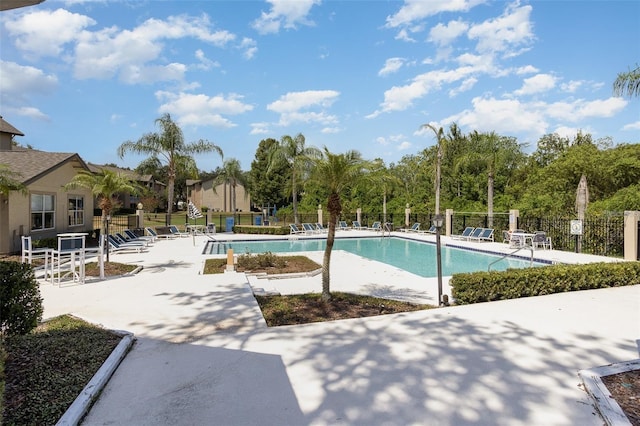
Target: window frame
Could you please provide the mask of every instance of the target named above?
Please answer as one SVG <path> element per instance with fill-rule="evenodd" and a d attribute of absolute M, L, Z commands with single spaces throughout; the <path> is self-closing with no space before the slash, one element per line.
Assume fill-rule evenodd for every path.
<path fill-rule="evenodd" d="M 35 232 L 52 230 L 56 228 L 56 193 L 42 193 L 31 193 L 29 198 L 30 204 L 30 224 L 29 224 L 31 231 Z M 35 211 L 34 208 L 34 197 L 41 197 L 40 204 L 42 206 L 42 210 Z M 51 196 L 51 210 L 46 210 L 46 198 Z M 41 225 L 38 227 L 34 226 L 38 221 Z M 35 219 L 39 217 L 39 221 Z M 50 219 L 50 223 L 48 222 L 48 218 Z M 46 226 L 48 224 L 51 226 Z"/>
<path fill-rule="evenodd" d="M 79 194 L 70 194 L 67 199 L 68 204 L 67 214 L 68 226 L 71 227 L 84 226 L 84 196 Z M 82 207 L 78 210 L 78 201 L 80 201 Z"/>

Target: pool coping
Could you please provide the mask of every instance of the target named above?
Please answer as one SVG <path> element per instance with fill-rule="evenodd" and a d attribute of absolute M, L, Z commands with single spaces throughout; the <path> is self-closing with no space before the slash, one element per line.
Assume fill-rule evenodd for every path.
<path fill-rule="evenodd" d="M 485 249 L 464 246 L 448 242 L 443 242 L 442 245 L 451 248 L 503 257 L 519 260 L 531 261 L 531 257 L 524 256 Z M 209 239 L 203 248 L 201 255 L 213 255 L 207 252 L 208 243 L 231 243 L 254 242 L 294 241 L 300 241 L 299 235 L 294 238 L 287 238 L 287 236 L 278 236 L 282 238 L 270 238 L 266 239 L 254 238 L 233 239 L 217 240 Z M 397 238 L 403 240 L 412 241 L 426 244 L 435 245 L 435 242 L 426 240 L 412 238 L 400 235 L 392 235 L 389 237 L 381 237 L 384 238 Z M 546 259 L 538 258 L 534 256 L 532 261 L 539 264 L 547 265 L 551 265 L 562 262 Z M 342 236 L 338 239 L 362 239 L 381 238 L 380 236 L 371 236 L 355 235 L 353 236 Z M 308 238 L 304 238 L 303 241 L 316 240 L 326 240 L 326 237 L 308 236 Z M 224 253 L 216 254 L 217 255 L 224 255 Z"/>

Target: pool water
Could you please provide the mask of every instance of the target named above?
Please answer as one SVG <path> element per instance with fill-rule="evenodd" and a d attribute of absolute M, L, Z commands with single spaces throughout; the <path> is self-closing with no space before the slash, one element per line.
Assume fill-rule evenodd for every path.
<path fill-rule="evenodd" d="M 392 237 L 379 238 L 358 238 L 336 239 L 334 245 L 333 250 L 343 250 L 373 260 L 382 262 L 424 277 L 437 277 L 436 248 L 434 244 Z M 442 245 L 442 268 L 444 276 L 449 276 L 455 273 L 486 271 L 493 262 L 500 260 L 491 266 L 492 271 L 506 270 L 508 268 L 523 268 L 531 266 L 530 261 L 509 257 L 499 260 L 502 256 L 449 247 Z M 225 254 L 230 247 L 237 254 L 270 252 L 275 253 L 317 251 L 324 251 L 326 244 L 326 239 L 306 239 L 302 240 L 241 241 L 229 242 L 208 242 L 204 254 Z M 543 265 L 534 261 L 534 266 Z"/>

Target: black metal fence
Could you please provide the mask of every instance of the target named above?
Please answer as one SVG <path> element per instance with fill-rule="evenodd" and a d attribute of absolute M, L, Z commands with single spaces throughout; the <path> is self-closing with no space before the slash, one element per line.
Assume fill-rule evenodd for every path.
<path fill-rule="evenodd" d="M 571 218 L 549 217 L 531 217 L 523 215 L 518 219 L 517 228 L 530 232 L 543 231 L 551 238 L 554 250 L 575 251 L 579 242 L 581 253 L 618 257 L 624 257 L 624 215 L 622 213 L 614 215 L 588 217 L 583 223 L 583 234 L 578 240 L 570 231 Z M 497 213 L 491 218 L 482 213 L 454 213 L 452 220 L 452 234 L 460 234 L 467 226 L 491 228 L 496 230 L 496 241 L 501 241 L 502 231 L 509 229 L 509 215 L 505 213 Z M 217 229 L 222 232 L 226 231 L 229 218 L 233 218 L 233 225 L 287 225 L 294 222 L 293 214 L 279 214 L 275 217 L 264 218 L 261 213 L 216 214 L 211 215 L 211 222 L 216 224 Z M 369 226 L 376 221 L 392 223 L 395 228 L 405 227 L 405 213 L 375 213 L 361 212 L 361 225 Z M 138 219 L 136 215 L 124 215 L 120 216 L 112 216 L 109 226 L 111 233 L 121 232 L 125 229 L 133 229 L 138 227 Z M 434 215 L 412 213 L 409 217 L 410 226 L 417 222 L 421 223 L 421 229 L 429 229 Z M 318 219 L 317 212 L 300 212 L 298 216 L 299 222 L 317 223 Z M 153 226 L 166 223 L 166 215 L 159 214 L 154 217 L 148 217 L 145 213 L 145 224 Z M 177 214 L 172 217 L 172 223 L 179 226 L 189 222 L 194 223 L 185 215 Z M 340 219 L 350 223 L 358 218 L 356 213 L 343 213 Z M 94 217 L 94 229 L 100 229 L 100 216 Z M 207 217 L 197 219 L 197 224 L 208 224 Z M 327 219 L 326 210 L 323 217 L 325 224 Z M 640 225 L 638 229 L 640 253 Z"/>

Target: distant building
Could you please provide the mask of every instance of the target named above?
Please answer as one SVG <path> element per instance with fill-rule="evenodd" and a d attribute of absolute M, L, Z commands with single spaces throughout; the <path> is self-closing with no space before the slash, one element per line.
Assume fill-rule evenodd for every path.
<path fill-rule="evenodd" d="M 90 170 L 94 173 L 99 173 L 103 170 L 108 170 L 126 177 L 130 180 L 150 190 L 153 195 L 159 200 L 162 199 L 166 189 L 166 185 L 163 183 L 154 179 L 151 174 L 141 175 L 132 170 L 106 165 L 99 165 L 88 163 Z M 142 201 L 141 195 L 138 195 L 126 193 L 118 194 L 118 200 L 122 208 L 131 209 L 135 210 L 138 203 Z M 166 208 L 166 201 L 164 205 L 160 205 L 161 208 Z"/>
<path fill-rule="evenodd" d="M 47 152 L 15 146 L 13 138 L 24 134 L 0 117 L 0 163 L 6 166 L 12 172 L 18 174 L 17 178 L 27 189 L 26 195 L 19 191 L 10 191 L 8 195 L 0 195 L 0 253 L 4 254 L 19 251 L 21 247 L 21 235 L 31 235 L 36 239 L 53 237 L 62 232 L 87 232 L 93 230 L 93 197 L 89 190 L 80 188 L 67 192 L 62 188 L 81 170 L 89 170 L 88 166 L 77 153 L 57 153 Z"/>
<path fill-rule="evenodd" d="M 214 178 L 203 180 L 186 180 L 188 198 L 200 209 L 205 207 L 214 212 L 230 212 L 232 209 L 232 201 L 233 193 L 231 185 L 226 183 L 216 184 Z M 243 185 L 237 184 L 235 188 L 236 200 L 236 210 L 240 212 L 247 212 L 251 210 L 251 203 L 247 192 Z"/>

